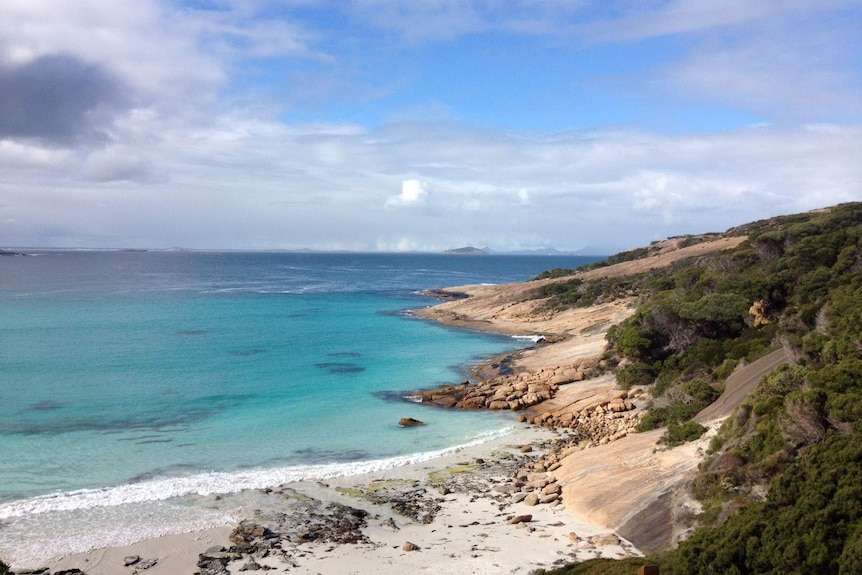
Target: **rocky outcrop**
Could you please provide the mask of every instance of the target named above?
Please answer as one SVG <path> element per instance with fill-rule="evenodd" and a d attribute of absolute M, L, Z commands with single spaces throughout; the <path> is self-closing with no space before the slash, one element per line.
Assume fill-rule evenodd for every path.
<path fill-rule="evenodd" d="M 526 419 L 528 423 L 556 429 L 569 429 L 575 432 L 573 444 L 580 449 L 608 443 L 636 432 L 635 428 L 643 416 L 643 411 L 635 411 L 637 406 L 628 396 L 627 391 L 613 390 L 593 397 L 588 400 L 575 403 L 564 409 L 543 412 Z"/>
<path fill-rule="evenodd" d="M 484 409 L 517 411 L 525 409 L 552 398 L 561 385 L 584 380 L 589 372 L 598 366 L 598 360 L 590 358 L 574 363 L 540 370 L 499 376 L 475 383 L 468 381 L 436 389 L 420 391 L 418 395 L 423 403 L 448 408 L 455 408 L 471 410 Z"/>

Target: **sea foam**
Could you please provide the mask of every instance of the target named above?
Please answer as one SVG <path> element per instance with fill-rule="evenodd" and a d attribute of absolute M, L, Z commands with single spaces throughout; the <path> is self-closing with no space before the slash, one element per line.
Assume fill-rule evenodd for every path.
<path fill-rule="evenodd" d="M 434 451 L 429 451 L 388 458 L 352 462 L 294 466 L 226 472 L 212 472 L 181 477 L 161 478 L 97 489 L 85 489 L 39 496 L 0 505 L 0 520 L 5 520 L 50 512 L 84 510 L 99 507 L 107 507 L 166 500 L 189 495 L 203 496 L 233 493 L 250 489 L 259 489 L 303 480 L 318 480 L 380 472 L 398 467 L 424 462 L 493 440 L 511 433 L 513 427 L 507 427 L 481 434 L 472 440 L 456 446 Z"/>

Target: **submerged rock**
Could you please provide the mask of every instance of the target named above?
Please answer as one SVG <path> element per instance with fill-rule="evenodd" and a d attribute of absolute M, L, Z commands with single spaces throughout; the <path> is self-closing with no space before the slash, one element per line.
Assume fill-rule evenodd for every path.
<path fill-rule="evenodd" d="M 399 420 L 399 426 L 404 427 L 414 427 L 424 425 L 424 422 L 410 417 L 406 417 Z"/>

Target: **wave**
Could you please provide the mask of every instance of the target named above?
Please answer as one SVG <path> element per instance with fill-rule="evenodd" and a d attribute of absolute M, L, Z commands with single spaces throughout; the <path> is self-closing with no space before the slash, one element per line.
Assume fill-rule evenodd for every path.
<path fill-rule="evenodd" d="M 512 335 L 512 339 L 518 340 L 533 341 L 531 342 L 536 343 L 545 337 L 540 334 L 537 335 Z"/>
<path fill-rule="evenodd" d="M 96 489 L 86 489 L 39 496 L 30 499 L 15 501 L 0 505 L 0 520 L 5 520 L 61 511 L 73 511 L 168 500 L 189 495 L 205 496 L 219 494 L 235 493 L 246 490 L 266 488 L 303 480 L 318 480 L 380 472 L 398 467 L 424 462 L 488 442 L 511 433 L 514 427 L 507 427 L 484 433 L 465 443 L 445 449 L 365 461 L 244 470 L 231 472 L 211 472 L 182 477 L 162 478 Z"/>

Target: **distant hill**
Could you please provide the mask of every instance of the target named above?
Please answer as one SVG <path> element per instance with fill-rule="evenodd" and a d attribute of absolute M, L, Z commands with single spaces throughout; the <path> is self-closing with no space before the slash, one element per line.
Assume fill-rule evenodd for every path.
<path fill-rule="evenodd" d="M 574 251 L 562 251 L 551 247 L 526 250 L 496 251 L 489 248 L 478 248 L 471 246 L 468 246 L 459 248 L 447 250 L 443 252 L 444 254 L 459 255 L 506 255 L 555 256 L 606 256 L 620 251 L 616 248 L 607 246 L 590 246 Z"/>
<path fill-rule="evenodd" d="M 470 246 L 447 250 L 442 253 L 452 255 L 487 255 L 491 252 L 487 249 L 483 249 Z"/>

